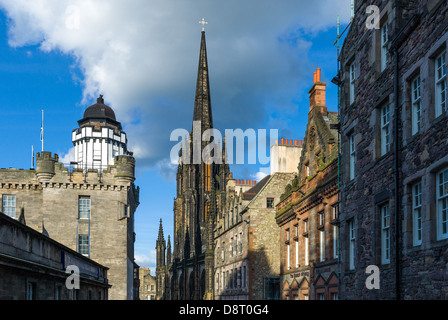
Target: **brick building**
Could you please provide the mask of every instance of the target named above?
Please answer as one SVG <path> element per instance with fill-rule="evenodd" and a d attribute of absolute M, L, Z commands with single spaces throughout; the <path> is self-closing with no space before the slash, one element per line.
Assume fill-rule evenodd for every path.
<path fill-rule="evenodd" d="M 341 105 L 342 173 L 343 186 L 341 196 L 340 218 L 342 259 L 341 264 L 341 298 L 346 299 L 448 299 L 447 251 L 448 245 L 447 199 L 448 195 L 448 121 L 446 101 L 446 64 L 448 33 L 447 2 L 443 0 L 377 1 L 370 3 L 378 6 L 380 10 L 378 29 L 366 28 L 366 11 L 368 4 L 363 1 L 355 1 L 355 14 L 340 54 Z M 366 273 L 368 266 L 378 266 L 380 289 L 368 289 L 366 283 L 370 272 Z"/>
<path fill-rule="evenodd" d="M 281 261 L 280 274 L 281 295 L 283 300 L 338 299 L 338 246 L 339 232 L 336 220 L 338 197 L 337 129 L 338 117 L 337 112 L 327 111 L 325 95 L 326 91 L 326 84 L 321 81 L 321 70 L 317 69 L 314 75 L 314 83 L 309 92 L 310 98 L 310 108 L 306 133 L 296 176 L 286 187 L 277 206 L 276 222 L 280 228 L 280 257 Z"/>
<path fill-rule="evenodd" d="M 0 300 L 107 300 L 109 286 L 107 276 L 107 267 L 101 265 L 24 224 L 26 222 L 22 214 L 20 221 L 0 213 Z M 66 280 L 71 274 L 66 272 L 67 266 L 76 265 L 79 269 L 79 289 L 67 289 Z"/>
<path fill-rule="evenodd" d="M 105 105 L 101 96 L 95 104 L 86 109 L 83 120 L 79 121 L 81 127 L 72 133 L 80 132 L 81 136 L 72 141 L 83 146 L 78 148 L 80 159 L 86 162 L 67 164 L 61 163 L 57 154 L 46 152 L 37 153 L 35 170 L 0 169 L 0 192 L 3 212 L 13 218 L 17 218 L 22 211 L 28 226 L 47 235 L 51 238 L 109 268 L 109 282 L 112 286 L 108 293 L 111 300 L 134 299 L 138 291 L 134 289 L 134 282 L 136 266 L 134 260 L 134 214 L 139 202 L 139 188 L 134 185 L 135 160 L 125 148 L 126 141 L 124 136 L 117 135 L 121 128 L 111 108 Z M 93 170 L 90 165 L 96 158 L 97 150 L 99 154 L 112 152 L 112 165 L 108 156 Z M 121 139 L 120 149 L 113 151 L 113 144 L 109 144 L 105 133 L 115 142 Z M 104 149 L 95 147 L 103 145 Z"/>

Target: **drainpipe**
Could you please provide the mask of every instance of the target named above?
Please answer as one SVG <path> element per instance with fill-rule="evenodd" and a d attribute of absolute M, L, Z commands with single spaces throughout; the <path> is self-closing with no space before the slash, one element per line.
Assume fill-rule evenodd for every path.
<path fill-rule="evenodd" d="M 420 20 L 420 14 L 414 14 L 406 23 L 397 34 L 391 42 L 391 47 L 394 57 L 394 136 L 394 168 L 395 190 L 394 194 L 395 220 L 395 271 L 396 293 L 396 300 L 400 300 L 400 224 L 400 219 L 399 212 L 400 208 L 399 191 L 399 171 L 400 167 L 398 159 L 399 155 L 398 136 L 399 114 L 399 57 L 398 49 L 405 39 L 416 27 Z"/>
<path fill-rule="evenodd" d="M 399 110 L 398 93 L 398 87 L 399 83 L 398 78 L 398 67 L 399 59 L 398 50 L 396 45 L 393 50 L 394 54 L 394 98 L 395 102 L 394 119 L 394 162 L 395 190 L 394 194 L 395 214 L 395 248 L 395 266 L 396 296 L 396 300 L 400 300 L 400 253 L 399 255 L 400 248 L 400 244 L 399 240 L 400 236 L 400 230 L 399 226 L 400 220 L 399 213 L 400 205 L 398 187 L 399 189 L 399 165 L 398 158 L 399 154 L 398 139 Z"/>

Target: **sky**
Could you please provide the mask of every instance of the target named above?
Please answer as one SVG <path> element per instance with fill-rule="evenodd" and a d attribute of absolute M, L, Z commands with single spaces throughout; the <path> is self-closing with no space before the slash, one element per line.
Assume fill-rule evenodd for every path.
<path fill-rule="evenodd" d="M 322 80 L 327 83 L 327 106 L 330 111 L 337 111 L 337 87 L 330 82 L 337 72 L 336 29 L 337 13 L 341 18 L 342 31 L 350 20 L 350 0 L 283 0 L 279 1 L 257 0 L 132 0 L 0 0 L 0 119 L 1 147 L 0 168 L 31 168 L 31 145 L 37 153 L 41 150 L 40 133 L 42 109 L 45 114 L 45 151 L 57 152 L 62 162 L 68 163 L 72 156 L 71 133 L 86 108 L 95 103 L 99 93 L 104 95 L 105 103 L 113 108 L 128 137 L 128 149 L 134 152 L 136 160 L 136 183 L 140 188 L 140 204 L 135 215 L 135 254 L 137 263 L 155 273 L 155 248 L 160 218 L 163 222 L 165 239 L 173 233 L 173 204 L 176 188 L 175 174 L 177 167 L 170 160 L 170 151 L 176 143 L 169 140 L 171 132 L 179 127 L 191 131 L 202 24 L 198 22 L 204 18 L 209 23 L 205 26 L 214 127 L 222 132 L 226 129 L 278 129 L 279 138 L 304 139 L 309 108 L 308 92 L 312 85 L 314 70 L 322 68 Z M 234 178 L 260 180 L 266 173 L 266 165 L 230 165 Z"/>

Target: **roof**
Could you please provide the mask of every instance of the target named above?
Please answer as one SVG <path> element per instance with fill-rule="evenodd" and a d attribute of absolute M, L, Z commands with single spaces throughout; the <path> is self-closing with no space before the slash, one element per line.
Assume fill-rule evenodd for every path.
<path fill-rule="evenodd" d="M 91 118 L 100 119 L 109 119 L 115 121 L 116 121 L 115 113 L 114 112 L 112 108 L 104 104 L 104 100 L 102 95 L 99 95 L 101 96 L 97 99 L 97 103 L 90 106 L 85 110 L 83 119 L 87 119 Z"/>
<path fill-rule="evenodd" d="M 272 175 L 268 175 L 264 178 L 253 187 L 247 191 L 243 193 L 243 200 L 252 200 L 269 180 L 271 176 Z"/>

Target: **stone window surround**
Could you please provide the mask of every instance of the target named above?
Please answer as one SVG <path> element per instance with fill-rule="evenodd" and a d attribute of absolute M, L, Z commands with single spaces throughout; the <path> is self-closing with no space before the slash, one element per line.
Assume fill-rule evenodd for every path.
<path fill-rule="evenodd" d="M 444 239 L 438 240 L 437 237 L 436 186 L 436 174 L 446 168 L 448 168 L 448 155 L 433 163 L 433 164 L 428 167 L 421 170 L 408 177 L 403 180 L 404 194 L 402 201 L 404 216 L 403 224 L 406 228 L 404 232 L 411 235 L 406 238 L 405 248 L 407 252 L 411 252 L 423 250 L 427 250 L 429 248 L 442 247 L 448 245 L 448 239 Z M 412 186 L 420 180 L 422 184 L 422 221 L 423 235 L 422 244 L 414 247 L 412 244 L 412 204 L 411 206 L 412 196 Z M 424 238 L 426 234 L 428 237 Z"/>
<path fill-rule="evenodd" d="M 405 123 L 410 120 L 409 116 L 411 100 L 411 80 L 420 73 L 421 79 L 421 103 L 422 113 L 420 133 L 427 131 L 440 117 L 435 118 L 435 58 L 447 48 L 448 38 L 448 34 L 444 34 L 427 52 L 426 55 L 418 60 L 403 76 L 401 86 L 404 90 L 399 94 L 402 94 L 404 98 L 402 111 L 403 127 L 404 127 L 403 134 L 403 145 L 405 146 L 412 140 L 413 136 L 410 128 Z"/>

